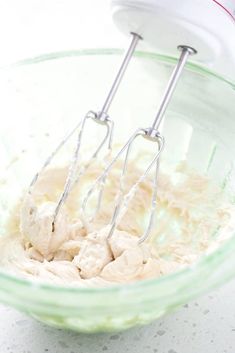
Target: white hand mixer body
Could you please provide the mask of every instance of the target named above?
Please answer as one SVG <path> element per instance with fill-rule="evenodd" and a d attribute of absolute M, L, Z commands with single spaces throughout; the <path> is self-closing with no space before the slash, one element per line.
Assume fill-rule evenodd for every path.
<path fill-rule="evenodd" d="M 111 0 L 111 7 L 114 22 L 121 31 L 127 34 L 131 32 L 138 33 L 144 39 L 141 44 L 144 50 L 150 50 L 173 56 L 177 55 L 177 45 L 184 45 L 190 46 L 196 49 L 198 53 L 193 59 L 222 74 L 230 77 L 234 75 L 235 47 L 234 31 L 235 25 L 235 0 L 195 0 L 191 1 L 187 0 Z"/>

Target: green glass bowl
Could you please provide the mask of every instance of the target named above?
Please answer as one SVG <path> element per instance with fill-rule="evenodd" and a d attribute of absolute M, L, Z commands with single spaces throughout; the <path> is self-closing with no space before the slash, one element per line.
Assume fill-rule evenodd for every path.
<path fill-rule="evenodd" d="M 100 49 L 50 54 L 24 61 L 0 70 L 0 93 L 1 97 L 0 112 L 1 119 L 0 140 L 1 159 L 0 188 L 0 232 L 4 234 L 4 224 L 15 201 L 46 157 L 63 135 L 90 109 L 100 109 L 121 58 L 119 50 Z M 109 288 L 66 288 L 58 285 L 40 284 L 8 274 L 4 271 L 0 271 L 0 301 L 10 305 L 50 325 L 86 332 L 121 330 L 137 325 L 146 324 L 163 315 L 170 312 L 195 297 L 229 280 L 235 273 L 235 238 L 233 237 L 212 254 L 202 257 L 198 263 L 191 267 L 163 277 L 127 285 L 113 286 Z M 185 159 L 201 173 L 206 173 L 221 186 L 233 202 L 235 186 L 234 182 L 235 128 L 235 86 L 229 81 L 193 64 L 188 64 L 167 112 L 163 130 L 167 143 L 163 158 L 172 166 L 179 160 Z M 116 138 L 124 140 L 136 126 L 146 126 L 151 123 L 161 96 L 176 59 L 153 54 L 137 52 L 126 75 L 110 112 L 117 125 Z M 96 131 L 88 137 L 92 140 Z"/>

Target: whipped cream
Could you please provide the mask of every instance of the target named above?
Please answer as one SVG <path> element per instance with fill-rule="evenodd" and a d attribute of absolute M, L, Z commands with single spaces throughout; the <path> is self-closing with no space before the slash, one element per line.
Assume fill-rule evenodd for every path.
<path fill-rule="evenodd" d="M 105 286 L 159 277 L 181 269 L 194 263 L 203 255 L 215 250 L 225 240 L 231 235 L 234 229 L 234 224 L 235 207 L 227 201 L 220 188 L 215 185 L 208 177 L 200 175 L 188 167 L 186 163 L 182 161 L 171 175 L 161 172 L 159 178 L 156 218 L 156 222 L 151 235 L 146 242 L 138 245 L 138 239 L 144 232 L 144 221 L 151 202 L 151 182 L 147 179 L 139 185 L 139 189 L 128 210 L 111 237 L 107 238 L 110 228 L 108 224 L 112 214 L 114 197 L 119 184 L 118 172 L 119 166 L 115 167 L 105 192 L 102 210 L 93 223 L 86 227 L 81 220 L 79 212 L 79 207 L 87 182 L 98 176 L 101 171 L 98 164 L 93 165 L 82 179 L 79 184 L 75 185 L 66 203 L 60 211 L 56 220 L 55 230 L 52 231 L 53 216 L 58 198 L 63 189 L 68 167 L 52 168 L 43 172 L 31 193 L 27 193 L 18 203 L 12 212 L 6 230 L 6 234 L 0 238 L 1 257 L 0 264 L 4 269 L 33 280 L 84 287 Z M 134 162 L 127 177 L 127 187 L 133 185 L 139 174 Z"/>

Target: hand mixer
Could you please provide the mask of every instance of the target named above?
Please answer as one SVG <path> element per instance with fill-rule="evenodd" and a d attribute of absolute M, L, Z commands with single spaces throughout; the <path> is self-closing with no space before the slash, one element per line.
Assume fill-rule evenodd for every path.
<path fill-rule="evenodd" d="M 167 86 L 154 121 L 151 127 L 137 129 L 88 191 L 82 205 L 82 215 L 86 226 L 87 224 L 87 205 L 94 192 L 98 189 L 99 195 L 102 195 L 107 177 L 115 163 L 124 155 L 120 179 L 119 189 L 116 196 L 114 210 L 111 218 L 108 236 L 110 238 L 124 215 L 128 207 L 129 203 L 135 195 L 140 184 L 148 175 L 153 168 L 155 169 L 154 176 L 150 216 L 145 232 L 138 239 L 138 243 L 141 243 L 147 239 L 151 232 L 153 225 L 157 202 L 157 181 L 159 165 L 159 159 L 164 146 L 164 138 L 159 131 L 159 127 L 161 123 L 168 105 L 186 62 L 189 56 L 197 53 L 197 60 L 202 62 L 211 61 L 220 56 L 219 53 L 229 51 L 229 46 L 226 47 L 220 32 L 218 35 L 218 25 L 217 21 L 213 21 L 214 17 L 219 18 L 221 9 L 229 14 L 230 18 L 226 18 L 225 23 L 228 29 L 231 24 L 229 21 L 234 19 L 232 14 L 235 7 L 230 1 L 226 1 L 226 8 L 216 1 L 212 0 L 206 2 L 198 1 L 193 2 L 182 0 L 177 0 L 173 2 L 169 0 L 162 1 L 158 0 L 113 0 L 112 3 L 114 20 L 120 29 L 126 33 L 134 31 L 143 37 L 143 43 L 150 44 L 164 52 L 172 54 L 177 47 L 181 52 L 179 60 L 174 70 Z M 124 180 L 127 169 L 130 152 L 134 142 L 140 136 L 150 140 L 156 142 L 157 149 L 152 160 L 134 185 L 130 188 L 128 192 L 124 193 Z M 89 218 L 89 222 L 93 221 L 101 207 L 101 200 L 99 196 L 95 213 Z M 212 17 L 212 21 L 208 21 L 209 16 Z M 160 37 L 158 33 L 164 33 Z M 197 17 L 198 13 L 202 14 Z"/>
<path fill-rule="evenodd" d="M 136 131 L 108 166 L 90 189 L 82 204 L 82 211 L 85 216 L 87 202 L 91 195 L 98 185 L 101 185 L 95 214 L 100 210 L 103 189 L 107 175 L 117 159 L 125 152 L 125 156 L 120 183 L 120 190 L 117 196 L 109 234 L 111 236 L 123 214 L 126 207 L 136 191 L 138 185 L 147 175 L 155 165 L 155 174 L 152 198 L 152 207 L 148 225 L 144 235 L 139 238 L 140 243 L 147 238 L 151 231 L 156 204 L 157 179 L 159 160 L 164 144 L 164 139 L 158 129 L 177 83 L 187 60 L 188 56 L 198 52 L 197 57 L 200 62 L 207 62 L 219 56 L 222 51 L 227 56 L 230 48 L 223 43 L 223 29 L 230 26 L 229 19 L 218 32 L 217 21 L 208 22 L 208 17 L 212 15 L 218 19 L 221 15 L 218 2 L 213 0 L 207 0 L 207 4 L 212 12 L 202 12 L 201 16 L 197 17 L 200 6 L 206 9 L 205 0 L 198 0 L 193 2 L 186 0 L 174 0 L 174 4 L 171 0 L 113 0 L 112 3 L 114 20 L 121 29 L 128 34 L 132 33 L 132 40 L 110 91 L 100 112 L 89 111 L 78 125 L 64 138 L 44 164 L 40 172 L 36 174 L 30 185 L 30 193 L 40 174 L 51 162 L 54 157 L 75 132 L 79 130 L 76 146 L 63 191 L 58 201 L 54 214 L 52 229 L 54 231 L 57 215 L 65 202 L 73 186 L 96 158 L 106 144 L 109 150 L 111 149 L 113 126 L 113 122 L 108 115 L 108 111 L 126 69 L 140 38 L 144 38 L 144 42 L 165 52 L 172 54 L 177 47 L 181 50 L 181 56 L 167 87 L 154 122 L 150 128 L 141 128 Z M 124 197 L 123 190 L 123 183 L 131 147 L 135 139 L 140 136 L 155 141 L 158 147 L 153 159 L 139 180 Z M 90 119 L 105 126 L 106 134 L 91 157 L 91 159 L 77 170 L 80 149 L 86 122 Z"/>

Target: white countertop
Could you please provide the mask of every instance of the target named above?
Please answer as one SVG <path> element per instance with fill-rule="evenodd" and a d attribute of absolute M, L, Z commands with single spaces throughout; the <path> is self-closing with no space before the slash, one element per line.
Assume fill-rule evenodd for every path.
<path fill-rule="evenodd" d="M 183 307 L 175 313 L 161 319 L 145 327 L 132 329 L 121 333 L 87 335 L 74 332 L 51 328 L 32 319 L 8 307 L 0 306 L 0 353 L 7 353 L 118 353 L 126 352 L 131 353 L 235 353 L 235 280 L 221 288 Z"/>

